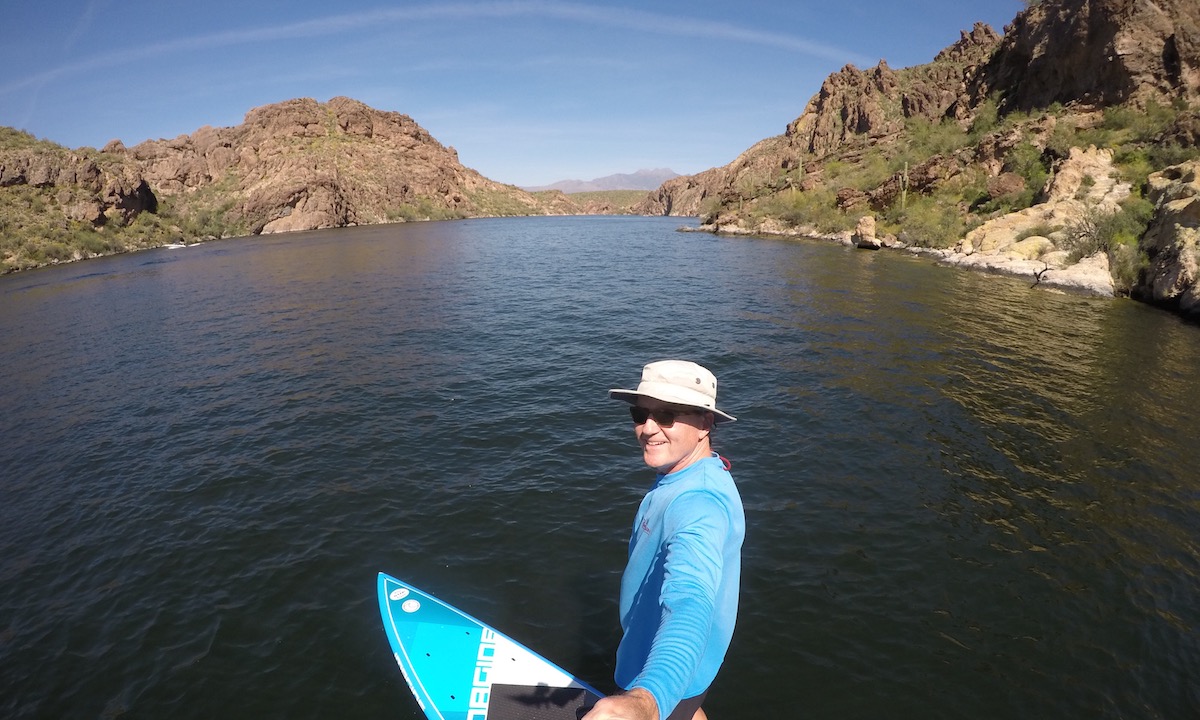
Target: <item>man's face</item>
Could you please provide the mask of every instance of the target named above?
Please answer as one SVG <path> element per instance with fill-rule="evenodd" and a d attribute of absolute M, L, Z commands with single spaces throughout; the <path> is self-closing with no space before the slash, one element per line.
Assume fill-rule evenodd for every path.
<path fill-rule="evenodd" d="M 635 417 L 634 424 L 635 434 L 643 451 L 643 459 L 648 466 L 663 474 L 679 471 L 710 454 L 706 441 L 712 424 L 711 415 L 697 409 L 672 405 L 655 399 L 640 397 L 636 407 L 650 411 L 644 422 L 637 422 L 641 417 Z"/>

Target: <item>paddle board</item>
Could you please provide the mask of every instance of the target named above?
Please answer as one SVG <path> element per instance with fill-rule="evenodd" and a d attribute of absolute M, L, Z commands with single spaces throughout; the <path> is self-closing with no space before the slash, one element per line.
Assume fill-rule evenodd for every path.
<path fill-rule="evenodd" d="M 578 720 L 602 696 L 595 689 L 500 632 L 431 595 L 381 572 L 378 577 L 378 595 L 384 628 L 398 665 L 416 700 L 429 720 Z"/>

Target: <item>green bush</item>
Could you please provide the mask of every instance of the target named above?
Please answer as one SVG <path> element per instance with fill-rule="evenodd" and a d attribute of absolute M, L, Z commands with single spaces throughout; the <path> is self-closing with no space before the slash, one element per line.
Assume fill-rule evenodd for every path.
<path fill-rule="evenodd" d="M 1192 147 L 1183 147 L 1176 143 L 1156 143 L 1148 146 L 1147 153 L 1150 163 L 1155 171 L 1191 160 L 1200 158 L 1200 148 Z"/>
<path fill-rule="evenodd" d="M 1161 105 L 1151 99 L 1143 110 L 1128 105 L 1112 106 L 1104 109 L 1104 117 L 1101 127 L 1106 130 L 1117 132 L 1123 135 L 1126 142 L 1141 143 L 1153 142 L 1175 121 L 1180 111 L 1174 107 Z"/>
<path fill-rule="evenodd" d="M 702 224 L 711 224 L 718 216 L 722 208 L 722 204 L 720 199 L 716 194 L 705 198 L 701 204 L 700 209 L 700 216 Z"/>
<path fill-rule="evenodd" d="M 1046 224 L 1039 224 L 1021 231 L 1016 238 L 1017 242 L 1031 237 L 1048 237 L 1052 234 L 1064 228 L 1061 226 L 1054 226 Z"/>
<path fill-rule="evenodd" d="M 754 214 L 757 219 L 768 217 L 777 218 L 793 227 L 801 227 L 810 226 L 822 232 L 835 232 L 851 228 L 853 223 L 848 216 L 837 207 L 836 196 L 833 191 L 823 188 L 807 191 L 790 190 L 782 192 L 765 199 L 755 206 Z"/>
<path fill-rule="evenodd" d="M 1069 260 L 1074 262 L 1099 252 L 1108 253 L 1111 261 L 1115 248 L 1122 246 L 1136 248 L 1153 215 L 1153 205 L 1147 200 L 1135 195 L 1124 201 L 1117 213 L 1104 213 L 1094 207 L 1088 209 L 1080 219 L 1066 228 L 1067 239 L 1066 248 L 1069 252 Z"/>
<path fill-rule="evenodd" d="M 72 248 L 65 243 L 57 241 L 49 241 L 42 247 L 45 258 L 51 261 L 67 261 L 72 259 L 74 254 Z"/>
<path fill-rule="evenodd" d="M 1117 293 L 1123 295 L 1128 295 L 1138 283 L 1143 270 L 1149 267 L 1149 259 L 1147 254 L 1134 245 L 1115 245 L 1109 252 L 1110 272 L 1114 282 L 1114 288 Z"/>
<path fill-rule="evenodd" d="M 1144 185 L 1149 175 L 1156 171 L 1147 148 L 1135 146 L 1121 146 L 1114 154 L 1114 163 L 1117 168 L 1119 177 L 1137 187 Z"/>
<path fill-rule="evenodd" d="M 106 236 L 90 228 L 79 228 L 74 232 L 69 244 L 77 247 L 86 255 L 100 255 L 109 254 L 120 251 L 122 247 L 112 238 Z"/>
<path fill-rule="evenodd" d="M 977 107 L 975 117 L 970 128 L 969 134 L 972 141 L 977 141 L 998 127 L 1000 123 L 998 106 L 998 102 L 994 94 Z"/>
<path fill-rule="evenodd" d="M 972 138 L 958 126 L 956 121 L 943 119 L 937 123 L 919 116 L 906 120 L 907 140 L 904 144 L 904 150 L 893 159 L 890 165 L 892 173 L 900 171 L 905 163 L 916 165 L 936 155 L 950 155 L 958 150 L 971 144 Z M 992 115 L 991 124 L 995 123 L 995 108 L 993 103 L 990 111 Z"/>
<path fill-rule="evenodd" d="M 1024 140 L 1016 145 L 1005 160 L 1004 169 L 1022 177 L 1026 182 L 1027 188 L 1032 190 L 1034 196 L 1040 193 L 1049 176 L 1049 164 L 1042 150 L 1028 140 Z"/>
<path fill-rule="evenodd" d="M 888 214 L 889 221 L 900 227 L 907 242 L 920 246 L 936 248 L 948 248 L 954 246 L 971 228 L 955 202 L 951 198 L 941 197 L 918 196 L 911 199 L 902 212 Z"/>

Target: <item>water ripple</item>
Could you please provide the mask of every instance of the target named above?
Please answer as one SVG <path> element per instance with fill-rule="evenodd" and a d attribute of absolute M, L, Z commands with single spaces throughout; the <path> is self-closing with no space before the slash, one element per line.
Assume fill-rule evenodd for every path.
<path fill-rule="evenodd" d="M 691 356 L 717 371 L 723 404 L 741 420 L 715 434 L 742 488 L 749 523 L 738 634 L 706 708 L 736 718 L 751 697 L 757 715 L 791 717 L 799 701 L 813 717 L 1185 717 L 1200 707 L 1200 613 L 1194 600 L 1200 590 L 1200 451 L 1194 441 L 1200 386 L 1190 362 L 1200 348 L 1196 331 L 1141 305 L 1040 292 L 1019 281 L 939 268 L 919 259 L 820 244 L 674 233 L 678 219 L 538 218 L 371 227 L 211 244 L 160 258 L 151 252 L 1 278 L 0 437 L 0 715 L 13 718 L 95 716 L 251 717 L 272 716 L 419 717 L 379 634 L 374 575 L 383 569 L 435 590 L 597 683 L 606 686 L 618 633 L 615 599 L 632 514 L 649 481 L 621 406 L 606 399 L 607 388 L 635 382 L 642 362 L 667 356 Z"/>

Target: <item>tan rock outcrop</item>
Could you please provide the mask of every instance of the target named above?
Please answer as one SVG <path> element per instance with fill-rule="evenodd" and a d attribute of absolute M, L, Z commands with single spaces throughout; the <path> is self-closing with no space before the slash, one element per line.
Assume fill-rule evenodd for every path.
<path fill-rule="evenodd" d="M 1120 202 L 1129 196 L 1132 186 L 1118 179 L 1110 150 L 1071 148 L 1068 157 L 1057 168 L 1044 193 L 1045 201 L 1026 209 L 1000 216 L 970 231 L 953 250 L 940 256 L 948 264 L 1030 277 L 1038 284 L 1082 290 L 1090 293 L 1111 296 L 1116 290 L 1109 268 L 1108 257 L 1102 253 L 1073 265 L 1068 261 L 1068 252 L 1050 237 L 1028 234 L 1041 228 L 1063 229 L 1079 222 L 1090 212 L 1112 213 L 1120 209 Z"/>
<path fill-rule="evenodd" d="M 857 248 L 879 250 L 883 244 L 881 240 L 876 235 L 876 222 L 874 216 L 866 215 L 859 218 L 857 222 L 851 240 Z"/>
<path fill-rule="evenodd" d="M 1195 160 L 1151 175 L 1149 196 L 1156 206 L 1155 216 L 1140 243 L 1140 247 L 1150 258 L 1150 267 L 1134 290 L 1134 296 L 1173 309 L 1195 319 L 1200 319 L 1200 228 L 1200 160 Z"/>

